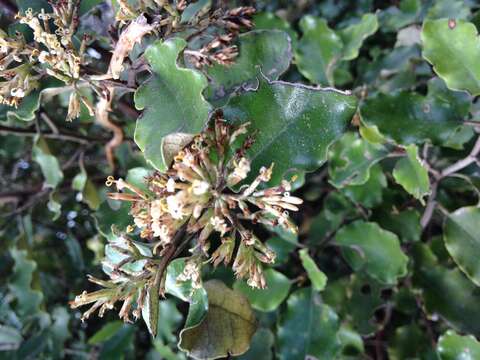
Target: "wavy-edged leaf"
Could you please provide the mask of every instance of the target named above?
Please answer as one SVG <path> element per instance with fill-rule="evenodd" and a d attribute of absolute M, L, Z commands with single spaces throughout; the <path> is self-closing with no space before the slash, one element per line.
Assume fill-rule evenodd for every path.
<path fill-rule="evenodd" d="M 240 293 L 230 289 L 220 281 L 216 280 L 210 280 L 204 285 L 208 295 L 208 312 L 201 322 L 193 326 L 183 329 L 180 336 L 179 348 L 188 353 L 188 355 L 195 359 L 215 359 L 224 357 L 228 355 L 236 356 L 242 354 L 248 350 L 253 335 L 256 329 L 256 322 L 254 314 L 247 299 Z"/>
<path fill-rule="evenodd" d="M 403 91 L 391 94 L 380 94 L 365 101 L 362 105 L 360 111 L 362 122 L 369 126 L 375 125 L 383 135 L 403 145 L 408 145 L 414 143 L 419 144 L 428 140 L 437 145 L 442 145 L 447 142 L 462 124 L 464 117 L 468 114 L 470 103 L 468 95 L 449 91 L 437 78 L 428 83 L 428 95 L 424 96 L 414 93 Z"/>
<path fill-rule="evenodd" d="M 137 122 L 135 133 L 135 141 L 142 151 L 148 162 L 158 170 L 163 171 L 167 168 L 172 159 L 165 150 L 165 137 L 174 133 L 195 134 L 199 132 L 207 122 L 210 106 L 203 97 L 202 93 L 208 84 L 204 75 L 192 69 L 182 68 L 177 65 L 178 54 L 186 47 L 186 41 L 179 38 L 172 38 L 163 42 L 157 41 L 145 51 L 145 56 L 153 71 L 152 77 L 139 87 L 134 96 L 136 109 L 145 110 Z"/>
<path fill-rule="evenodd" d="M 438 342 L 437 349 L 441 360 L 480 359 L 480 343 L 473 336 L 469 335 L 462 336 L 458 334 L 451 330 L 449 330 L 440 337 Z"/>
<path fill-rule="evenodd" d="M 33 160 L 39 164 L 43 175 L 45 179 L 45 185 L 52 188 L 56 188 L 60 183 L 63 179 L 63 173 L 60 167 L 59 163 L 57 159 L 51 152 L 46 141 L 40 136 L 37 136 L 34 143 L 33 148 Z"/>
<path fill-rule="evenodd" d="M 274 334 L 267 328 L 259 328 L 253 336 L 250 348 L 246 353 L 238 357 L 238 360 L 269 360 L 273 359 L 273 354 L 272 350 L 275 340 Z"/>
<path fill-rule="evenodd" d="M 480 208 L 474 206 L 461 208 L 450 214 L 445 221 L 443 237 L 448 251 L 461 270 L 478 286 L 480 286 L 480 264 L 479 260 L 480 254 L 480 235 L 478 228 L 480 221 Z"/>
<path fill-rule="evenodd" d="M 276 81 L 272 82 L 260 81 L 258 89 L 249 91 L 230 99 L 229 103 L 223 108 L 226 119 L 235 123 L 251 122 L 250 131 L 255 134 L 255 144 L 246 152 L 252 162 L 252 174 L 256 174 L 262 166 L 269 166 L 273 161 L 275 165 L 271 183 L 278 183 L 286 171 L 295 170 L 299 172 L 312 171 L 316 169 L 324 163 L 327 150 L 331 143 L 340 137 L 355 111 L 357 102 L 355 97 L 342 92 L 330 89 L 318 89 L 302 85 Z"/>
<path fill-rule="evenodd" d="M 341 37 L 333 30 L 329 28 L 326 20 L 309 15 L 305 15 L 300 22 L 300 27 L 303 34 L 299 42 L 295 54 L 295 58 L 299 71 L 311 82 L 323 85 L 333 85 L 333 73 L 336 63 L 341 60 L 342 55 L 343 43 Z"/>
<path fill-rule="evenodd" d="M 291 286 L 291 282 L 284 274 L 272 269 L 268 269 L 264 272 L 267 285 L 267 289 L 254 289 L 247 285 L 245 281 L 239 280 L 235 282 L 234 289 L 245 295 L 254 309 L 261 311 L 267 312 L 275 310 L 287 297 Z"/>
<path fill-rule="evenodd" d="M 370 174 L 370 168 L 387 156 L 388 151 L 383 145 L 373 144 L 359 137 L 357 133 L 348 132 L 339 139 L 331 148 L 328 153 L 329 162 L 328 166 L 330 178 L 329 180 L 335 187 L 340 188 L 349 185 L 361 185 L 368 181 Z"/>
<path fill-rule="evenodd" d="M 335 239 L 337 244 L 342 247 L 342 253 L 349 265 L 356 271 L 365 271 L 368 275 L 384 284 L 396 284 L 398 278 L 406 275 L 407 271 L 408 257 L 402 252 L 398 237 L 394 234 L 381 228 L 375 223 L 370 223 L 358 220 L 340 229 L 337 233 Z"/>
<path fill-rule="evenodd" d="M 369 171 L 369 178 L 364 184 L 358 185 L 349 185 L 343 188 L 342 192 L 353 201 L 362 205 L 367 208 L 371 208 L 382 203 L 383 193 L 383 189 L 387 187 L 387 179 L 382 170 L 382 167 L 378 164 L 374 164 Z"/>
<path fill-rule="evenodd" d="M 456 19 L 460 19 L 465 20 L 471 17 L 471 13 L 470 4 L 463 0 L 437 0 L 429 9 L 426 18 L 429 19 L 439 19 L 443 18 Z"/>
<path fill-rule="evenodd" d="M 303 288 L 292 293 L 287 302 L 287 309 L 280 321 L 278 330 L 277 351 L 278 358 L 282 360 L 302 360 L 306 358 L 313 357 L 320 359 L 333 359 L 340 349 L 341 345 L 337 337 L 339 329 L 339 321 L 338 316 L 331 307 L 323 303 L 319 294 L 311 288 Z"/>
<path fill-rule="evenodd" d="M 227 97 L 236 90 L 248 87 L 259 82 L 257 79 L 263 75 L 270 80 L 276 80 L 289 68 L 292 57 L 291 43 L 290 38 L 286 32 L 278 30 L 254 30 L 239 36 L 239 54 L 234 63 L 228 67 L 216 64 L 207 69 L 210 85 L 208 89 L 209 99 L 216 101 Z"/>
<path fill-rule="evenodd" d="M 357 58 L 359 54 L 359 50 L 363 43 L 366 38 L 374 34 L 378 29 L 378 22 L 376 14 L 367 13 L 363 15 L 359 22 L 351 25 L 344 29 L 339 30 L 338 33 L 343 42 L 342 56 L 342 60 L 348 61 Z"/>
<path fill-rule="evenodd" d="M 285 31 L 290 37 L 292 44 L 292 48 L 295 48 L 298 40 L 298 36 L 297 31 L 293 30 L 289 22 L 274 14 L 270 12 L 261 12 L 255 14 L 253 18 L 255 25 L 255 29 L 261 30 L 264 29 L 273 29 Z"/>
<path fill-rule="evenodd" d="M 480 67 L 477 62 L 480 57 L 480 42 L 477 29 L 474 24 L 460 20 L 448 19 L 441 19 L 437 20 L 428 20 L 424 22 L 422 33 L 423 51 L 423 57 L 433 65 L 435 71 L 446 83 L 449 88 L 453 90 L 464 90 L 475 96 L 480 94 Z"/>
<path fill-rule="evenodd" d="M 315 262 L 308 253 L 308 249 L 301 249 L 299 252 L 300 260 L 301 258 L 302 265 L 307 272 L 309 278 L 312 284 L 312 287 L 317 291 L 322 291 L 327 284 L 327 276 L 320 270 Z"/>
<path fill-rule="evenodd" d="M 8 284 L 9 289 L 15 298 L 16 300 L 16 310 L 20 317 L 27 317 L 33 315 L 39 311 L 39 307 L 43 300 L 43 293 L 32 288 L 33 275 L 37 268 L 37 263 L 27 258 L 27 251 L 14 248 L 10 250 L 10 253 L 15 262 L 12 275 Z"/>
<path fill-rule="evenodd" d="M 420 243 L 416 243 L 412 250 L 415 267 L 413 282 L 416 287 L 422 289 L 424 304 L 426 309 L 429 314 L 437 314 L 451 326 L 458 331 L 470 333 L 476 336 L 480 336 L 480 313 L 478 305 L 480 301 L 480 293 L 477 288 L 458 268 L 451 270 L 444 267 L 439 264 L 436 257 L 428 247 Z"/>
<path fill-rule="evenodd" d="M 396 182 L 400 184 L 405 190 L 416 198 L 422 201 L 424 197 L 430 192 L 430 185 L 428 171 L 423 165 L 418 155 L 418 149 L 416 145 L 412 144 L 405 148 L 406 150 L 407 156 L 398 161 L 393 171 L 393 176 Z"/>

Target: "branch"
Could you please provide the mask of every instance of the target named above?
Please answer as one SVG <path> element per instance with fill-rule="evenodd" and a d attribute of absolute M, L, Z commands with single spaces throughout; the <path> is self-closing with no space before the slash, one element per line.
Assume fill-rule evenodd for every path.
<path fill-rule="evenodd" d="M 78 134 L 64 133 L 42 133 L 42 137 L 46 138 L 74 142 L 82 144 L 87 145 L 93 142 L 103 143 L 107 141 L 107 140 L 99 138 L 94 138 Z M 7 134 L 13 134 L 19 136 L 33 137 L 39 134 L 35 131 L 19 128 L 0 125 L 0 134 L 4 135 Z"/>
<path fill-rule="evenodd" d="M 430 221 L 433 215 L 435 208 L 437 205 L 436 197 L 439 183 L 446 177 L 451 176 L 457 172 L 474 163 L 478 163 L 479 161 L 478 156 L 480 152 L 480 135 L 476 141 L 471 151 L 468 156 L 443 169 L 441 172 L 435 170 L 425 161 L 428 167 L 429 172 L 433 173 L 434 179 L 431 186 L 431 193 L 428 199 L 427 205 L 421 219 L 421 223 L 422 229 L 426 228 Z"/>
<path fill-rule="evenodd" d="M 479 136 L 472 150 L 469 155 L 465 158 L 461 160 L 460 160 L 444 169 L 441 173 L 442 178 L 459 171 L 460 170 L 468 166 L 473 163 L 478 161 L 478 155 L 480 152 L 480 136 Z"/>

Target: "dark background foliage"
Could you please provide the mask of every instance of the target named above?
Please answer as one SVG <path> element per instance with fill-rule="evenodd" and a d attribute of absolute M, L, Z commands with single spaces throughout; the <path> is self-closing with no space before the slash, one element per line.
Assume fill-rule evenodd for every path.
<path fill-rule="evenodd" d="M 303 167 L 295 195 L 305 199 L 300 212 L 292 215 L 300 230 L 298 237 L 271 229 L 258 228 L 263 240 L 277 252 L 277 263 L 267 271 L 268 290 L 251 290 L 226 268 L 204 268 L 204 279 L 217 278 L 247 295 L 255 310 L 259 326 L 248 352 L 239 359 L 302 359 L 307 355 L 320 359 L 459 359 L 462 351 L 470 351 L 474 359 L 480 359 L 480 345 L 473 338 L 459 335 L 480 336 L 480 302 L 478 260 L 480 254 L 478 202 L 480 178 L 478 155 L 478 104 L 480 64 L 456 64 L 457 59 L 480 58 L 478 38 L 469 37 L 462 20 L 480 26 L 479 5 L 473 0 L 418 0 L 384 1 L 363 0 L 279 1 L 236 2 L 257 7 L 256 29 L 278 29 L 289 34 L 291 49 L 283 48 L 279 36 L 267 32 L 266 39 L 240 39 L 240 57 L 252 78 L 240 80 L 241 84 L 263 78 L 254 64 L 274 79 L 350 90 L 359 101 L 358 110 L 345 133 L 337 142 L 317 140 L 328 149 L 327 162 L 311 173 L 312 166 Z M 160 304 L 159 334 L 152 340 L 143 322 L 124 325 L 113 311 L 82 323 L 80 310 L 67 306 L 76 294 L 97 288 L 86 281 L 86 273 L 102 278 L 101 261 L 111 224 L 129 224 L 125 209 L 114 211 L 105 200 L 105 178 L 112 174 L 103 151 L 111 136 L 84 108 L 79 119 L 65 123 L 69 95 L 43 95 L 41 103 L 26 103 L 17 111 L 0 106 L 0 358 L 11 359 L 183 359 L 187 356 L 177 349 L 178 335 L 188 312 L 188 305 L 170 296 Z M 125 94 L 112 104 L 113 121 L 126 133 L 123 143 L 115 149 L 115 177 L 134 177 L 149 166 L 133 139 L 138 115 L 131 92 Z M 93 68 L 104 72 L 109 54 L 107 29 L 114 16 L 109 5 L 97 0 L 81 0 L 82 31 L 94 31 L 99 39 L 92 44 Z M 13 18 L 18 9 L 44 5 L 42 1 L 0 0 L 1 28 L 13 30 Z M 460 32 L 459 47 L 452 50 L 441 37 L 448 20 L 454 18 Z M 231 73 L 224 78 L 225 69 L 214 66 L 206 71 L 208 79 L 229 84 Z M 216 107 L 224 105 L 213 84 L 206 92 Z M 295 142 L 309 141 L 308 128 L 303 128 L 305 136 L 293 139 L 289 153 L 295 153 Z M 274 159 L 282 169 L 288 169 L 291 159 Z M 312 152 L 308 162 L 324 163 L 321 155 Z M 36 142 L 37 133 L 48 143 L 48 152 Z M 450 58 L 452 66 L 438 64 Z M 273 106 L 265 94 L 265 107 Z M 45 188 L 46 179 L 55 185 Z M 467 72 L 455 72 L 465 65 Z"/>

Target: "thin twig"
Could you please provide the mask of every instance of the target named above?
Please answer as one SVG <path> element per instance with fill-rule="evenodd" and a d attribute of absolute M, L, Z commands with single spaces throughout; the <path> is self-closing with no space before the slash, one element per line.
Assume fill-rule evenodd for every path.
<path fill-rule="evenodd" d="M 59 131 L 57 127 L 47 114 L 45 112 L 41 112 L 40 115 L 40 116 L 47 124 L 51 130 L 53 134 L 59 134 Z"/>
<path fill-rule="evenodd" d="M 469 155 L 465 158 L 461 160 L 460 160 L 444 169 L 441 173 L 441 176 L 444 177 L 463 169 L 464 168 L 477 161 L 478 154 L 480 153 L 480 136 L 479 136 L 472 150 Z"/>
<path fill-rule="evenodd" d="M 436 198 L 438 190 L 439 182 L 446 177 L 452 176 L 457 172 L 461 170 L 474 163 L 478 163 L 478 156 L 480 152 L 480 135 L 476 141 L 472 149 L 469 154 L 464 158 L 445 168 L 440 172 L 432 168 L 426 161 L 426 159 L 424 159 L 430 173 L 433 173 L 434 179 L 431 185 L 431 193 L 428 199 L 427 205 L 421 219 L 421 225 L 424 230 L 431 220 L 435 209 L 439 204 L 437 203 Z"/>
<path fill-rule="evenodd" d="M 90 137 L 78 134 L 54 133 L 42 133 L 42 137 L 46 138 L 74 142 L 82 144 L 87 145 L 93 142 L 97 142 L 102 143 L 109 141 L 103 139 Z M 18 136 L 22 136 L 33 137 L 39 134 L 35 131 L 19 128 L 0 125 L 0 134 L 14 134 Z"/>

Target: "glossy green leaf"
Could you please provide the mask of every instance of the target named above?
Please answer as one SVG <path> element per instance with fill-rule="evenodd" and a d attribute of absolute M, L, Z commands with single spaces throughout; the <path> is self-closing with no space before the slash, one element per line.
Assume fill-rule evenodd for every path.
<path fill-rule="evenodd" d="M 280 321 L 278 330 L 277 351 L 278 358 L 284 360 L 302 360 L 309 357 L 314 357 L 320 359 L 333 359 L 340 349 L 340 342 L 337 337 L 337 333 L 339 329 L 339 320 L 337 315 L 330 306 L 323 303 L 318 293 L 310 288 L 303 288 L 291 294 L 287 302 L 287 309 Z"/>
<path fill-rule="evenodd" d="M 298 245 L 298 241 L 296 239 L 291 241 L 283 238 L 279 236 L 274 236 L 267 240 L 266 245 L 270 248 L 276 253 L 276 257 L 275 262 L 272 266 L 279 266 L 287 262 L 290 254 Z"/>
<path fill-rule="evenodd" d="M 238 280 L 234 285 L 234 289 L 244 294 L 247 298 L 254 309 L 266 312 L 275 310 L 287 297 L 291 286 L 291 282 L 284 274 L 272 269 L 267 269 L 264 273 L 267 285 L 267 289 L 254 289 L 247 285 L 245 281 Z"/>
<path fill-rule="evenodd" d="M 462 123 L 463 119 L 468 113 L 470 102 L 467 95 L 448 91 L 438 80 L 429 81 L 429 91 L 427 97 L 419 94 L 403 91 L 391 94 L 380 94 L 365 101 L 360 110 L 362 121 L 369 126 L 376 125 L 380 133 L 402 145 L 406 145 L 414 143 L 420 144 L 428 140 L 435 144 L 440 145 L 448 141 Z"/>
<path fill-rule="evenodd" d="M 22 317 L 32 316 L 39 311 L 39 307 L 43 299 L 43 293 L 32 288 L 32 281 L 34 273 L 37 268 L 37 264 L 35 261 L 28 259 L 26 250 L 11 249 L 10 253 L 15 262 L 12 275 L 9 281 L 9 289 L 15 298 L 17 303 L 16 306 L 18 314 Z"/>
<path fill-rule="evenodd" d="M 480 94 L 480 68 L 478 65 L 478 59 L 480 56 L 480 40 L 478 37 L 478 32 L 474 24 L 460 20 L 448 19 L 441 19 L 437 20 L 428 20 L 424 22 L 422 33 L 423 51 L 424 58 L 433 65 L 435 71 L 446 83 L 449 88 L 453 90 L 464 90 L 475 96 Z"/>
<path fill-rule="evenodd" d="M 98 359 L 101 360 L 114 360 L 121 359 L 125 358 L 125 354 L 127 350 L 133 346 L 135 335 L 135 329 L 137 328 L 129 324 L 123 324 L 121 328 L 108 340 L 104 343 L 100 351 Z"/>
<path fill-rule="evenodd" d="M 443 18 L 456 19 L 456 20 L 460 19 L 465 20 L 469 18 L 471 14 L 470 7 L 467 1 L 461 0 L 436 0 L 432 7 L 428 11 L 427 15 L 427 19 L 439 19 Z"/>
<path fill-rule="evenodd" d="M 461 270 L 478 286 L 480 286 L 480 264 L 479 260 L 480 252 L 480 234 L 477 227 L 480 225 L 480 208 L 476 207 L 465 207 L 457 210 L 449 215 L 445 222 L 443 235 L 446 247 L 448 251 Z"/>
<path fill-rule="evenodd" d="M 104 325 L 104 326 L 88 339 L 88 344 L 93 345 L 104 342 L 105 341 L 109 339 L 122 327 L 123 323 L 122 321 L 118 320 L 110 322 Z"/>
<path fill-rule="evenodd" d="M 382 203 L 383 189 L 387 187 L 387 180 L 380 165 L 376 164 L 369 169 L 370 174 L 368 180 L 364 184 L 358 185 L 351 185 L 345 186 L 342 190 L 343 193 L 353 201 L 362 205 L 367 208 L 371 208 Z"/>
<path fill-rule="evenodd" d="M 358 57 L 360 49 L 363 43 L 366 38 L 372 35 L 377 31 L 378 27 L 378 22 L 376 14 L 365 14 L 358 23 L 351 25 L 344 29 L 339 30 L 338 33 L 343 42 L 342 56 L 342 60 L 352 60 Z"/>
<path fill-rule="evenodd" d="M 45 185 L 49 187 L 54 188 L 58 186 L 63 179 L 63 173 L 60 167 L 59 163 L 57 159 L 51 152 L 46 141 L 40 136 L 37 136 L 33 147 L 33 160 L 39 164 L 43 175 L 45 179 Z"/>
<path fill-rule="evenodd" d="M 289 22 L 270 12 L 261 12 L 255 14 L 253 18 L 255 25 L 255 29 L 260 30 L 264 29 L 273 30 L 273 29 L 285 31 L 289 36 L 292 43 L 292 48 L 295 48 L 298 38 L 297 32 L 293 30 Z"/>
<path fill-rule="evenodd" d="M 273 359 L 273 354 L 272 349 L 275 341 L 274 334 L 269 329 L 265 328 L 261 328 L 256 331 L 253 337 L 251 342 L 250 349 L 244 354 L 238 357 L 239 360 L 269 360 Z"/>
<path fill-rule="evenodd" d="M 239 55 L 235 60 L 234 64 L 227 67 L 217 64 L 207 68 L 210 85 L 208 91 L 208 98 L 214 101 L 228 97 L 231 93 L 243 88 L 250 87 L 258 82 L 259 77 L 265 76 L 270 80 L 276 80 L 289 68 L 292 58 L 292 54 L 290 38 L 284 31 L 274 30 L 256 30 L 243 34 L 239 36 Z"/>
<path fill-rule="evenodd" d="M 195 359 L 215 359 L 230 355 L 235 356 L 240 355 L 247 351 L 256 329 L 256 322 L 254 314 L 247 299 L 240 293 L 230 289 L 221 282 L 217 280 L 212 280 L 205 283 L 205 288 L 208 294 L 209 307 L 207 314 L 201 322 L 196 326 L 182 330 L 179 348 L 187 352 L 188 355 Z"/>
<path fill-rule="evenodd" d="M 365 276 L 360 276 L 355 274 L 350 277 L 348 282 L 339 284 L 346 293 L 346 304 L 341 303 L 339 311 L 343 311 L 345 316 L 348 316 L 351 320 L 351 326 L 362 335 L 367 336 L 372 334 L 381 329 L 382 325 L 376 317 L 377 312 L 385 306 L 385 300 L 382 299 L 382 292 L 386 286 Z"/>
<path fill-rule="evenodd" d="M 398 7 L 392 6 L 387 9 L 381 13 L 382 30 L 387 31 L 394 31 L 413 23 L 418 19 L 421 13 L 422 8 L 422 4 L 421 0 L 401 0 Z"/>
<path fill-rule="evenodd" d="M 327 283 L 327 276 L 319 269 L 317 265 L 308 253 L 308 249 L 303 249 L 299 251 L 299 255 L 303 266 L 307 273 L 309 278 L 312 283 L 312 287 L 317 291 L 322 291 L 325 287 Z"/>
<path fill-rule="evenodd" d="M 333 30 L 328 27 L 327 21 L 310 15 L 307 15 L 300 20 L 300 25 L 303 35 L 299 41 L 295 54 L 295 58 L 299 71 L 311 82 L 323 85 L 333 85 L 333 71 L 337 62 L 341 59 L 342 55 L 343 43 L 341 37 Z"/>
<path fill-rule="evenodd" d="M 338 359 L 348 359 L 351 357 L 357 357 L 365 351 L 362 337 L 356 331 L 352 330 L 346 326 L 342 325 L 337 335 L 338 340 L 339 339 L 342 349 L 341 353 L 345 357 L 341 357 Z"/>
<path fill-rule="evenodd" d="M 480 343 L 473 336 L 469 335 L 462 336 L 449 329 L 445 334 L 440 337 L 438 342 L 437 349 L 441 360 L 469 360 L 480 359 Z"/>
<path fill-rule="evenodd" d="M 94 217 L 96 221 L 96 225 L 101 235 L 102 235 L 108 239 L 113 239 L 114 237 L 111 230 L 112 225 L 115 225 L 120 230 L 124 231 L 128 225 L 132 222 L 132 218 L 129 214 L 130 208 L 130 203 L 123 201 L 113 201 L 107 200 L 102 203 L 94 214 Z"/>
<path fill-rule="evenodd" d="M 407 156 L 399 160 L 398 161 L 393 171 L 393 176 L 396 182 L 400 184 L 405 190 L 416 198 L 422 200 L 430 192 L 430 185 L 428 171 L 424 166 L 418 154 L 418 150 L 417 146 L 412 144 L 406 147 Z"/>
<path fill-rule="evenodd" d="M 137 122 L 135 133 L 135 141 L 142 151 L 147 161 L 158 170 L 163 171 L 168 167 L 176 151 L 171 149 L 172 137 L 175 133 L 182 137 L 198 133 L 207 121 L 210 107 L 201 94 L 208 84 L 204 75 L 197 71 L 179 67 L 176 62 L 179 54 L 186 46 L 185 40 L 178 38 L 172 38 L 163 42 L 157 41 L 145 51 L 145 56 L 152 68 L 153 73 L 152 77 L 139 87 L 135 94 L 135 105 L 138 110 L 145 110 Z M 178 147 L 182 147 L 181 140 Z"/>
<path fill-rule="evenodd" d="M 361 185 L 368 181 L 370 174 L 370 168 L 387 156 L 388 152 L 384 146 L 376 144 L 372 144 L 361 138 L 355 133 L 349 132 L 341 137 L 331 148 L 328 153 L 328 166 L 330 178 L 329 181 L 336 187 L 340 188 L 349 185 Z"/>
<path fill-rule="evenodd" d="M 389 356 L 392 360 L 398 360 L 419 358 L 417 356 L 421 354 L 427 358 L 426 356 L 431 345 L 430 341 L 426 335 L 425 331 L 416 324 L 411 324 L 396 328 L 395 333 L 391 342 L 391 345 L 388 350 Z"/>
<path fill-rule="evenodd" d="M 451 326 L 458 331 L 470 333 L 476 336 L 480 336 L 480 312 L 478 306 L 480 299 L 480 293 L 477 287 L 467 278 L 463 274 L 459 269 L 450 270 L 440 265 L 435 256 L 424 244 L 416 243 L 413 249 L 413 254 L 415 261 L 415 270 L 413 279 L 415 286 L 422 289 L 424 304 L 427 311 L 431 314 L 437 314 Z"/>
<path fill-rule="evenodd" d="M 374 216 L 375 221 L 378 222 L 381 227 L 396 234 L 401 238 L 402 242 L 412 242 L 419 241 L 422 230 L 420 223 L 420 214 L 417 210 L 409 209 L 402 211 L 389 211 L 386 209 L 380 208 Z"/>
<path fill-rule="evenodd" d="M 271 82 L 261 81 L 258 89 L 249 91 L 231 99 L 224 109 L 226 119 L 235 123 L 251 121 L 250 129 L 255 135 L 255 142 L 247 153 L 252 162 L 252 175 L 257 173 L 262 166 L 268 166 L 273 162 L 275 166 L 271 183 L 278 183 L 286 172 L 294 170 L 302 172 L 316 170 L 325 160 L 328 146 L 342 134 L 347 124 L 355 112 L 356 104 L 355 97 L 333 90 L 321 90 L 298 84 L 293 84 L 282 82 Z"/>
<path fill-rule="evenodd" d="M 375 223 L 369 223 L 362 221 L 357 221 L 344 227 L 339 230 L 336 236 L 336 243 L 342 247 L 342 253 L 349 265 L 356 271 L 364 271 L 373 278 L 385 284 L 395 284 L 398 278 L 407 275 L 407 269 L 408 257 L 402 252 L 398 237 L 394 234 L 381 228 Z"/>

